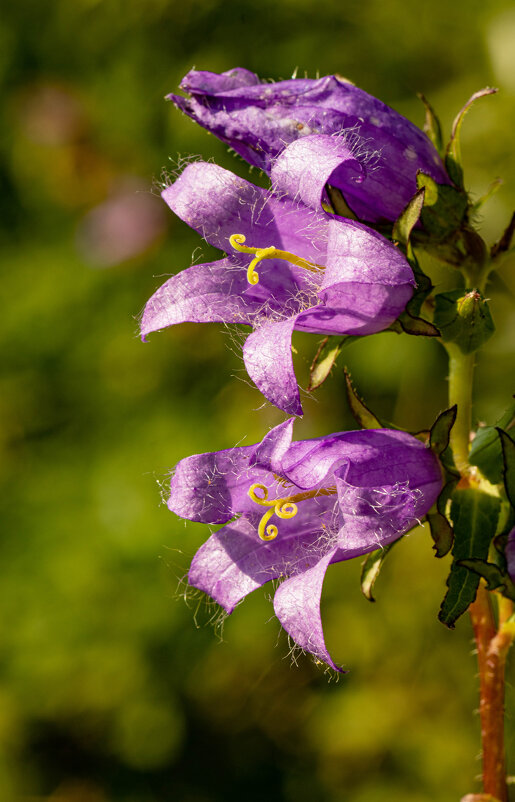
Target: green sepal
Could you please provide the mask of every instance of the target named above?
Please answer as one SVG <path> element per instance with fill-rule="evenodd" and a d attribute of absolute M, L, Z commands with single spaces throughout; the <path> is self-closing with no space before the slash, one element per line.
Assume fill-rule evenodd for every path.
<path fill-rule="evenodd" d="M 422 93 L 418 93 L 418 96 L 424 105 L 425 109 L 425 120 L 423 130 L 441 155 L 443 148 L 443 143 L 441 127 L 439 120 L 434 111 L 430 103 Z"/>
<path fill-rule="evenodd" d="M 365 429 L 374 429 L 383 428 L 381 421 L 372 413 L 358 396 L 353 387 L 351 379 L 347 369 L 344 370 L 348 402 L 352 413 L 355 419 L 360 426 Z"/>
<path fill-rule="evenodd" d="M 456 186 L 463 189 L 464 185 L 463 180 L 463 173 L 460 142 L 461 127 L 466 113 L 476 100 L 489 95 L 496 93 L 498 89 L 487 87 L 473 94 L 459 112 L 454 121 L 451 132 L 451 137 L 446 149 L 445 164 L 449 176 Z"/>
<path fill-rule="evenodd" d="M 487 190 L 477 201 L 473 202 L 470 206 L 470 214 L 473 215 L 477 213 L 485 204 L 500 188 L 503 184 L 503 178 L 498 177 L 493 180 Z"/>
<path fill-rule="evenodd" d="M 434 322 L 440 331 L 443 341 L 456 343 L 464 354 L 469 354 L 481 347 L 494 333 L 495 328 L 487 302 L 478 290 L 463 290 L 459 289 L 436 295 L 435 300 Z"/>
<path fill-rule="evenodd" d="M 459 561 L 459 564 L 476 573 L 486 581 L 488 591 L 498 590 L 504 596 L 515 601 L 515 584 L 507 572 L 503 572 L 499 566 L 493 563 L 478 559 L 467 559 Z"/>
<path fill-rule="evenodd" d="M 394 331 L 397 333 L 404 333 L 417 336 L 437 337 L 440 336 L 439 330 L 432 324 L 424 319 L 410 314 L 407 309 L 390 325 L 389 330 Z"/>
<path fill-rule="evenodd" d="M 317 351 L 310 367 L 310 376 L 307 391 L 312 392 L 323 384 L 328 377 L 344 345 L 358 338 L 351 335 L 337 339 L 333 337 L 325 337 L 321 343 Z"/>
<path fill-rule="evenodd" d="M 361 576 L 360 580 L 362 593 L 369 601 L 374 602 L 376 600 L 373 594 L 373 589 L 380 572 L 385 559 L 393 547 L 398 541 L 394 541 L 393 543 L 369 553 L 364 561 L 362 565 Z"/>
<path fill-rule="evenodd" d="M 438 617 L 440 621 L 450 628 L 454 627 L 456 620 L 464 613 L 475 598 L 480 576 L 459 563 L 464 560 L 475 559 L 486 561 L 490 544 L 495 536 L 501 503 L 500 499 L 477 489 L 468 488 L 463 490 L 456 490 L 453 496 L 451 507 L 451 517 L 455 534 L 452 552 L 454 558 L 447 581 L 448 589 L 441 606 Z"/>
<path fill-rule="evenodd" d="M 328 184 L 326 188 L 327 195 L 333 210 L 335 214 L 350 219 L 359 220 L 355 213 L 351 210 L 346 201 L 341 190 Z"/>
<path fill-rule="evenodd" d="M 465 193 L 455 187 L 444 184 L 439 184 L 429 175 L 419 171 L 417 175 L 417 185 L 419 189 L 425 188 L 424 206 L 421 212 L 421 222 L 428 233 L 438 241 L 442 241 L 461 227 L 467 217 L 468 199 Z"/>
<path fill-rule="evenodd" d="M 503 478 L 507 497 L 512 507 L 515 508 L 515 443 L 509 435 L 502 428 L 497 428 L 498 433 L 501 441 L 503 460 Z"/>
<path fill-rule="evenodd" d="M 408 203 L 394 223 L 392 234 L 392 239 L 397 242 L 406 247 L 408 244 L 412 230 L 418 221 L 424 204 L 425 188 L 421 187 L 415 194 Z"/>
<path fill-rule="evenodd" d="M 452 547 L 454 536 L 454 531 L 452 526 L 444 514 L 440 510 L 436 509 L 434 511 L 427 513 L 426 517 L 430 528 L 430 533 L 433 540 L 433 546 L 436 558 L 442 558 L 448 554 Z"/>
<path fill-rule="evenodd" d="M 515 212 L 514 212 L 509 223 L 499 241 L 494 244 L 491 249 L 491 253 L 492 259 L 496 259 L 499 255 L 504 254 L 510 250 L 515 232 Z"/>
<path fill-rule="evenodd" d="M 440 457 L 449 445 L 451 430 L 455 422 L 457 413 L 457 406 L 456 404 L 439 414 L 430 431 L 430 448 L 436 456 Z"/>
<path fill-rule="evenodd" d="M 494 484 L 500 484 L 503 480 L 503 457 L 501 441 L 497 429 L 507 430 L 515 421 L 515 403 L 513 403 L 493 426 L 485 426 L 478 429 L 471 446 L 469 457 L 470 464 L 478 467 L 484 477 Z"/>

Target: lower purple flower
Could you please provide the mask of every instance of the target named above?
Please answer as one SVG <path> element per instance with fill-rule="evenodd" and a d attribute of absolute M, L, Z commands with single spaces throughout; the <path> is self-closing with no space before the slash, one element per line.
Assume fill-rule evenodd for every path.
<path fill-rule="evenodd" d="M 359 556 L 394 542 L 420 521 L 436 500 L 442 485 L 440 463 L 429 449 L 408 433 L 384 429 L 343 432 L 312 440 L 292 442 L 293 418 L 272 429 L 259 444 L 188 457 L 179 463 L 172 478 L 168 508 L 183 518 L 210 524 L 224 524 L 197 552 L 189 569 L 188 584 L 207 593 L 229 613 L 247 594 L 271 580 L 282 579 L 274 598 L 274 610 L 282 626 L 299 647 L 338 671 L 343 670 L 333 662 L 325 644 L 320 611 L 320 601 L 325 572 L 330 564 Z"/>

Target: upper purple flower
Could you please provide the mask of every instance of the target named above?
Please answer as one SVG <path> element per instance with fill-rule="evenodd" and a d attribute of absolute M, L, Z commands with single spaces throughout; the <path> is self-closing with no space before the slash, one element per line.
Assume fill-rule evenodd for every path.
<path fill-rule="evenodd" d="M 226 524 L 206 541 L 196 554 L 189 569 L 189 584 L 207 593 L 229 613 L 249 593 L 272 579 L 284 579 L 275 594 L 274 607 L 279 621 L 297 645 L 337 670 L 342 670 L 333 663 L 325 644 L 320 613 L 320 599 L 325 572 L 330 564 L 362 555 L 395 541 L 420 521 L 436 500 L 442 485 L 440 465 L 431 451 L 408 433 L 390 430 L 349 431 L 311 440 L 292 442 L 292 418 L 271 430 L 260 444 L 192 456 L 180 461 L 172 478 L 168 508 L 183 518 L 210 524 Z"/>
<path fill-rule="evenodd" d="M 188 98 L 172 94 L 167 96 L 177 107 L 229 145 L 249 163 L 271 174 L 275 158 L 287 147 L 291 158 L 305 164 L 319 157 L 320 149 L 336 135 L 341 143 L 353 152 L 359 167 L 358 173 L 349 174 L 347 170 L 339 171 L 336 163 L 329 182 L 341 190 L 349 206 L 360 219 L 375 222 L 383 218 L 395 220 L 417 190 L 416 176 L 418 169 L 430 175 L 439 183 L 449 183 L 449 179 L 437 151 L 424 133 L 404 117 L 377 99 L 338 76 L 327 76 L 320 79 L 294 79 L 272 83 L 262 82 L 258 76 L 244 69 L 237 68 L 221 74 L 193 70 L 184 77 L 179 88 L 190 94 Z"/>
<path fill-rule="evenodd" d="M 244 345 L 244 359 L 248 374 L 266 398 L 289 414 L 303 414 L 291 353 L 291 337 L 294 329 L 323 334 L 371 334 L 384 330 L 397 318 L 412 295 L 415 278 L 404 255 L 380 234 L 357 222 L 324 212 L 322 206 L 324 187 L 337 162 L 339 172 L 353 173 L 359 166 L 350 150 L 342 162 L 343 144 L 331 138 L 334 148 L 323 148 L 316 164 L 292 163 L 288 148 L 274 163 L 273 180 L 282 192 L 264 190 L 211 163 L 193 163 L 161 194 L 172 210 L 210 243 L 228 254 L 217 262 L 192 266 L 169 279 L 148 301 L 141 320 L 141 336 L 180 322 L 218 322 L 247 324 L 255 328 Z"/>

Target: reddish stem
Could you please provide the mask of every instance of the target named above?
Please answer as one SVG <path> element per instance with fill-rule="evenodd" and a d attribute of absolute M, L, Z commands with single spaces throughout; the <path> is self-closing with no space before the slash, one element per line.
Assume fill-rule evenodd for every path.
<path fill-rule="evenodd" d="M 483 780 L 483 791 L 501 802 L 508 802 L 504 740 L 504 678 L 506 657 L 512 638 L 511 634 L 501 626 L 497 632 L 491 602 L 491 595 L 481 581 L 475 600 L 469 609 L 477 648 L 480 680 L 480 711 L 482 746 Z"/>

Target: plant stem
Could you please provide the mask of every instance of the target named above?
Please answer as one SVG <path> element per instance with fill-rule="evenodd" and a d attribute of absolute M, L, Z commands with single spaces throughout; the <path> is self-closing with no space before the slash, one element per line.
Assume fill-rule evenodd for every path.
<path fill-rule="evenodd" d="M 498 596 L 499 624 L 497 629 L 492 606 L 492 597 L 481 580 L 476 597 L 469 609 L 477 650 L 480 681 L 480 710 L 483 772 L 483 792 L 490 795 L 500 802 L 507 802 L 506 765 L 504 742 L 504 696 L 506 655 L 515 636 L 515 624 L 509 620 L 513 607 L 510 601 Z M 468 461 L 472 412 L 472 395 L 474 364 L 474 354 L 465 354 L 452 342 L 445 345 L 449 355 L 449 405 L 457 404 L 457 417 L 451 433 L 450 443 L 456 466 L 463 477 L 471 477 L 471 468 Z"/>
<path fill-rule="evenodd" d="M 457 469 L 463 474 L 467 474 L 470 469 L 468 461 L 472 415 L 472 391 L 475 354 L 464 354 L 458 346 L 453 343 L 447 343 L 445 347 L 449 355 L 449 405 L 457 404 L 457 417 L 450 436 L 450 443 Z"/>
<path fill-rule="evenodd" d="M 483 791 L 501 802 L 507 802 L 506 769 L 504 742 L 504 674 L 506 655 L 511 641 L 502 628 L 497 632 L 489 593 L 481 580 L 476 598 L 469 608 L 477 649 L 480 683 L 480 705 L 479 709 L 481 722 Z"/>

